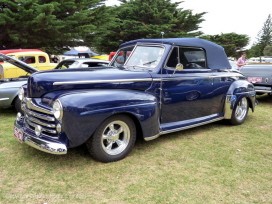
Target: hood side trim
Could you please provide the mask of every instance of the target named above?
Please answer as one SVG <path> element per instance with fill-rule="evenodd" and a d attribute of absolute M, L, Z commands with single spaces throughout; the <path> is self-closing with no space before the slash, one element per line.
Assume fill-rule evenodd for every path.
<path fill-rule="evenodd" d="M 86 84 L 103 83 L 114 83 L 131 82 L 139 82 L 152 81 L 152 78 L 148 78 L 144 79 L 126 79 L 110 80 L 98 80 L 82 81 L 77 81 L 61 82 L 54 82 L 53 85 L 58 85 L 75 84 Z"/>

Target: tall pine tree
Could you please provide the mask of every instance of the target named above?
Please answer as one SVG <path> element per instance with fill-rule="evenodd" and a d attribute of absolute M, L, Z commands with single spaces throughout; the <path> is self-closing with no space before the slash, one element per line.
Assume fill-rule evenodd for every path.
<path fill-rule="evenodd" d="M 262 28 L 259 32 L 258 35 L 257 39 L 257 43 L 255 43 L 250 51 L 252 56 L 263 56 L 264 54 L 264 48 L 269 45 L 272 45 L 272 21 L 270 13 Z"/>
<path fill-rule="evenodd" d="M 61 0 L 57 1 L 49 0 L 0 0 L 0 49 L 25 48 L 39 48 L 53 54 L 59 54 L 70 46 L 77 46 L 89 35 L 98 29 L 99 25 L 103 25 L 110 21 L 111 17 L 107 11 L 107 7 L 102 5 L 105 0 Z"/>
<path fill-rule="evenodd" d="M 98 50 L 106 52 L 115 51 L 121 43 L 136 39 L 145 38 L 161 38 L 161 32 L 165 32 L 164 37 L 192 37 L 201 35 L 203 33 L 199 31 L 199 24 L 203 21 L 202 16 L 206 13 L 192 14 L 192 10 L 184 10 L 178 7 L 182 2 L 171 3 L 171 0 L 119 0 L 123 3 L 117 7 L 113 7 L 117 14 L 118 20 L 112 21 L 109 26 L 105 26 L 95 32 L 90 40 Z"/>

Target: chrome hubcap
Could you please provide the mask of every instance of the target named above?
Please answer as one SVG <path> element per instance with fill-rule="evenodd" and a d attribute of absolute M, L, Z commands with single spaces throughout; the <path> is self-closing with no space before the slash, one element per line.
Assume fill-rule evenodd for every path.
<path fill-rule="evenodd" d="M 127 124 L 121 121 L 114 121 L 109 124 L 106 127 L 103 132 L 103 134 L 101 140 L 102 147 L 105 152 L 110 155 L 115 155 L 119 154 L 123 151 L 125 150 L 128 145 L 130 138 L 130 130 Z"/>
<path fill-rule="evenodd" d="M 235 113 L 235 117 L 239 120 L 243 120 L 246 115 L 248 106 L 248 103 L 246 98 L 242 98 L 241 102 L 240 100 L 239 103 L 238 102 L 237 107 Z"/>

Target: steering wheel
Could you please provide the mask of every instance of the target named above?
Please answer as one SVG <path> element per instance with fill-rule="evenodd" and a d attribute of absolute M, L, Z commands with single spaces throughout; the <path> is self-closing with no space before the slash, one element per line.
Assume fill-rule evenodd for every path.
<path fill-rule="evenodd" d="M 203 68 L 201 66 L 196 63 L 188 63 L 190 64 L 186 64 L 186 68 L 197 69 Z"/>

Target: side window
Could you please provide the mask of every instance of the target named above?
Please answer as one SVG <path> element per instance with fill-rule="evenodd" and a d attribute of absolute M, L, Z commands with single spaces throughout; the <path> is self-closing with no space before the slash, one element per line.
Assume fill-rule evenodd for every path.
<path fill-rule="evenodd" d="M 21 56 L 19 57 L 18 58 L 18 59 L 28 64 L 36 63 L 35 58 L 34 56 Z"/>
<path fill-rule="evenodd" d="M 43 56 L 39 56 L 38 59 L 39 59 L 39 63 L 45 63 L 46 62 L 46 58 Z"/>
<path fill-rule="evenodd" d="M 180 60 L 184 67 L 184 69 L 203 69 L 207 68 L 206 63 L 206 56 L 205 52 L 202 48 L 190 47 L 180 47 L 179 50 Z"/>

